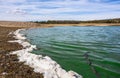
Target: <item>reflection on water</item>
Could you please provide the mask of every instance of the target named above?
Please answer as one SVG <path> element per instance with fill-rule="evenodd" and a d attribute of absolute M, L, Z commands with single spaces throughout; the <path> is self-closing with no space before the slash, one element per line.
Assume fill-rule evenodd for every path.
<path fill-rule="evenodd" d="M 120 27 L 116 26 L 108 27 L 77 27 L 73 26 L 75 27 L 58 27 L 46 28 L 30 29 L 24 32 L 27 36 L 31 43 L 37 45 L 38 48 L 40 48 L 39 50 L 32 52 L 38 54 L 47 55 L 58 62 L 64 69 L 69 70 L 73 70 L 77 72 L 82 75 L 83 75 L 84 78 L 97 78 L 95 74 L 99 75 L 99 78 L 119 78 L 120 76 Z M 85 53 L 87 53 L 87 56 L 85 56 Z M 93 66 L 93 70 L 92 68 Z"/>

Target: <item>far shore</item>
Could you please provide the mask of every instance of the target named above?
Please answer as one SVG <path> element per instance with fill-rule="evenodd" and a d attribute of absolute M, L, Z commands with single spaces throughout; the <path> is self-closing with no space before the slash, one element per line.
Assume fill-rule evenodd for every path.
<path fill-rule="evenodd" d="M 120 23 L 82 23 L 78 24 L 40 24 L 40 26 L 39 25 L 35 27 L 41 27 L 41 26 L 44 27 L 48 27 L 61 26 L 120 26 Z"/>
<path fill-rule="evenodd" d="M 73 24 L 42 24 L 30 22 L 16 22 L 4 21 L 0 21 L 0 26 L 5 27 L 17 27 L 30 28 L 38 28 L 43 27 L 41 28 L 46 27 L 62 26 L 120 26 L 120 23 L 87 23 Z"/>

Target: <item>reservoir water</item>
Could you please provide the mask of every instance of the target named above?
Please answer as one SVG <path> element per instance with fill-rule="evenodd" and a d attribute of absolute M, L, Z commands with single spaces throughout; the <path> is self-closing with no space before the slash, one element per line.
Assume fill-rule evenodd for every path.
<path fill-rule="evenodd" d="M 84 77 L 82 78 L 120 78 L 120 27 L 118 26 L 109 26 L 97 27 L 92 26 L 86 27 L 82 27 L 72 26 L 68 27 L 56 26 L 58 27 L 44 28 L 39 28 L 29 29 L 23 32 L 26 36 L 31 44 L 37 45 L 37 47 L 38 49 L 33 51 L 33 53 L 40 55 L 39 54 L 46 56 L 46 55 L 49 56 L 59 64 L 66 70 L 72 70 L 78 73 Z"/>

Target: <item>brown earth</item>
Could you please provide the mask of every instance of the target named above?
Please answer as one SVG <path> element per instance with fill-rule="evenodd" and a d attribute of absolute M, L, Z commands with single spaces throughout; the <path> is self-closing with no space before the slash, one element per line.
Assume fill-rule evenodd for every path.
<path fill-rule="evenodd" d="M 30 67 L 26 65 L 25 66 L 23 62 L 19 62 L 19 61 L 17 57 L 17 55 L 10 55 L 9 53 L 12 51 L 18 50 L 22 49 L 22 46 L 17 43 L 11 43 L 7 42 L 10 40 L 14 40 L 13 35 L 7 35 L 12 31 L 14 31 L 19 28 L 17 27 L 18 28 L 14 27 L 0 27 L 0 78 L 43 78 L 43 75 L 39 73 L 36 73 L 32 70 L 34 69 Z"/>
<path fill-rule="evenodd" d="M 28 22 L 17 22 L 13 21 L 15 22 L 11 21 L 0 21 L 0 26 L 7 27 L 33 27 L 38 25 L 36 23 Z"/>

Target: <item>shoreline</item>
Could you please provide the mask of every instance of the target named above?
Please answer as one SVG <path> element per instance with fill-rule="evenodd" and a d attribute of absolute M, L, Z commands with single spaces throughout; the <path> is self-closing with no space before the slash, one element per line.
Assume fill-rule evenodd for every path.
<path fill-rule="evenodd" d="M 9 43 L 8 41 L 14 40 L 16 39 L 12 37 L 15 35 L 10 34 L 12 35 L 7 35 L 11 32 L 13 32 L 18 29 L 20 28 L 18 27 L 0 27 L 0 78 L 43 78 L 43 75 L 39 73 L 36 73 L 32 70 L 34 69 L 28 66 L 29 65 L 24 65 L 24 62 L 19 62 L 17 55 L 11 55 L 10 52 L 13 51 L 19 50 L 23 48 L 24 47 L 17 43 Z"/>
<path fill-rule="evenodd" d="M 0 77 L 11 78 L 17 77 L 18 78 L 24 77 L 24 78 L 28 77 L 32 78 L 30 77 L 35 78 L 43 78 L 43 75 L 39 73 L 36 73 L 32 70 L 35 70 L 27 65 L 23 65 L 25 64 L 23 62 L 19 62 L 18 57 L 17 59 L 17 55 L 9 55 L 10 52 L 20 50 L 24 47 L 17 43 L 10 43 L 7 41 L 11 41 L 16 39 L 12 37 L 14 36 L 12 35 L 7 35 L 11 32 L 13 32 L 18 29 L 23 28 L 27 28 L 25 29 L 32 28 L 39 28 L 59 26 L 83 26 L 83 24 L 80 25 L 80 24 L 75 25 L 77 24 L 41 24 L 39 25 L 35 25 L 31 27 L 29 26 L 19 26 L 19 24 L 17 28 L 17 26 L 12 26 L 6 25 L 0 26 L 0 66 L 1 64 L 0 69 Z M 84 23 L 84 26 L 92 26 L 94 25 L 87 24 L 85 25 Z M 103 24 L 98 26 L 107 26 L 108 24 L 107 25 Z M 113 25 L 112 23 L 111 26 Z M 118 26 L 120 26 L 119 24 Z M 7 61 L 6 59 L 7 57 Z"/>
<path fill-rule="evenodd" d="M 37 26 L 36 27 L 48 27 L 61 26 L 79 26 L 77 27 L 81 26 L 79 27 L 84 26 L 120 26 L 120 23 L 82 23 L 80 24 L 40 24 Z M 41 26 L 39 26 L 39 25 L 40 25 Z"/>
<path fill-rule="evenodd" d="M 16 31 L 11 33 L 15 33 L 13 34 L 15 35 L 12 34 L 11 38 L 13 38 L 12 40 L 8 39 L 7 41 L 6 39 L 7 44 L 12 44 L 17 45 L 22 47 L 19 49 L 18 50 L 19 46 L 18 48 L 14 47 L 16 49 L 14 50 L 10 50 L 7 54 L 5 53 L 9 58 L 3 58 L 6 60 L 12 59 L 8 62 L 7 60 L 3 66 L 7 66 L 9 64 L 10 67 L 14 67 L 17 68 L 18 71 L 17 72 L 22 72 L 25 74 L 23 75 L 18 75 L 16 72 L 15 74 L 16 70 L 12 68 L 6 67 L 8 70 L 4 72 L 0 72 L 0 77 L 13 78 L 22 78 L 20 77 L 25 78 L 45 78 L 43 77 L 48 78 L 82 78 L 82 76 L 73 71 L 68 71 L 68 72 L 61 68 L 62 67 L 49 57 L 47 56 L 37 55 L 30 53 L 34 49 L 37 47 L 35 45 L 31 45 L 30 43 L 26 41 L 26 39 L 23 34 L 18 33 L 23 29 L 17 28 L 13 31 Z M 15 58 L 16 59 L 15 61 L 15 65 L 10 63 L 13 61 L 14 61 Z M 8 27 L 0 27 L 3 28 L 8 29 Z M 14 59 L 11 57 L 14 56 Z M 0 59 L 3 60 L 1 57 Z M 3 62 L 0 63 L 1 65 Z M 11 32 L 10 30 L 9 34 Z M 21 69 L 24 68 L 26 69 Z M 13 73 L 10 72 L 12 71 Z M 10 29 L 12 29 L 11 27 Z M 0 70 L 1 71 L 1 67 Z M 31 74 L 32 72 L 32 76 Z M 13 37 L 14 36 L 14 39 Z M 41 73 L 43 74 L 40 74 Z"/>
<path fill-rule="evenodd" d="M 12 43 L 16 42 L 23 46 L 23 49 L 15 51 L 14 51 L 10 54 L 17 54 L 18 58 L 20 62 L 24 62 L 24 64 L 29 66 L 33 68 L 34 68 L 34 72 L 38 73 L 42 73 L 44 77 L 45 78 L 82 78 L 82 76 L 71 70 L 69 71 L 67 71 L 62 68 L 61 67 L 57 62 L 53 60 L 48 56 L 38 55 L 31 53 L 33 50 L 37 49 L 36 45 L 33 45 L 26 41 L 27 38 L 23 35 L 25 34 L 22 34 L 19 32 L 25 29 L 19 29 L 15 31 L 14 34 L 16 36 L 14 36 L 16 40 L 8 41 L 11 43 L 12 41 Z"/>

